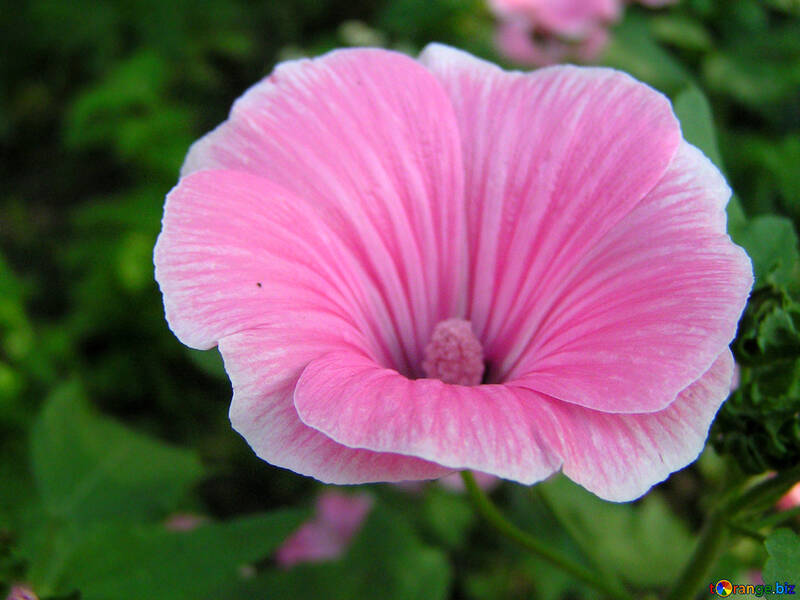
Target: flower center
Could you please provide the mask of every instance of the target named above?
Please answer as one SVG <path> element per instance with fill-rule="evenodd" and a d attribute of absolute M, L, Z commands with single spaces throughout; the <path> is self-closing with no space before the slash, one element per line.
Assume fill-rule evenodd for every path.
<path fill-rule="evenodd" d="M 427 377 L 439 379 L 446 383 L 462 385 L 477 385 L 481 383 L 484 370 L 483 350 L 481 344 L 473 333 L 470 322 L 459 318 L 453 318 L 439 322 L 435 327 L 430 341 L 425 349 L 422 367 Z"/>

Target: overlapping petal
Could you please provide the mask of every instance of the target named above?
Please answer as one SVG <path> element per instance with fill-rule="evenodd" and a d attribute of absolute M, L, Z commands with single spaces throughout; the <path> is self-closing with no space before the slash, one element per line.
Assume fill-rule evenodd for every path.
<path fill-rule="evenodd" d="M 613 501 L 626 501 L 639 497 L 655 484 L 663 480 L 670 474 L 694 461 L 703 449 L 710 424 L 723 401 L 727 398 L 733 370 L 733 357 L 727 348 L 705 374 L 681 393 L 671 405 L 662 411 L 646 414 L 611 414 L 584 408 L 541 397 L 552 417 L 551 427 L 545 430 L 546 441 L 563 460 L 562 471 L 571 479 L 602 498 Z"/>
<path fill-rule="evenodd" d="M 399 53 L 362 49 L 332 52 L 318 59 L 284 63 L 236 102 L 228 120 L 193 146 L 184 165 L 183 175 L 201 169 L 220 168 L 246 171 L 266 178 L 313 204 L 357 258 L 378 294 L 376 317 L 384 321 L 385 333 L 409 354 L 397 368 L 413 373 L 431 330 L 439 320 L 463 311 L 464 255 L 466 245 L 462 204 L 463 186 L 458 130 L 450 101 L 435 78 L 417 62 Z"/>
<path fill-rule="evenodd" d="M 389 369 L 384 369 L 357 353 L 331 353 L 310 363 L 298 381 L 294 396 L 295 405 L 302 420 L 339 443 L 350 447 L 412 455 L 455 469 L 470 468 L 525 483 L 540 481 L 557 470 L 560 461 L 543 441 L 543 426 L 548 426 L 547 415 L 539 415 L 524 398 L 533 396 L 522 389 L 522 397 L 509 387 L 502 385 L 463 386 L 446 384 L 436 379 L 410 380 Z"/>
<path fill-rule="evenodd" d="M 292 402 L 293 388 L 304 366 L 321 353 L 344 348 L 356 348 L 378 360 L 392 360 L 376 321 L 375 295 L 355 260 L 333 230 L 326 226 L 309 203 L 262 178 L 239 171 L 204 171 L 185 177 L 169 196 L 155 258 L 169 323 L 182 342 L 202 349 L 218 343 L 235 391 L 230 415 L 234 426 L 248 441 L 259 456 L 274 464 L 333 482 L 350 483 L 357 481 L 421 479 L 441 476 L 449 470 L 412 458 L 350 450 L 300 423 Z"/>
<path fill-rule="evenodd" d="M 359 326 L 355 307 L 364 302 L 365 291 L 348 256 L 335 241 L 335 234 L 326 229 L 307 202 L 273 183 L 250 174 L 231 171 L 205 171 L 183 178 L 167 198 L 161 233 L 155 251 L 156 276 L 164 296 L 167 319 L 176 335 L 186 344 L 201 349 L 214 347 L 224 336 L 286 320 L 288 313 L 313 314 L 319 328 L 347 332 L 361 340 L 366 330 Z"/>
<path fill-rule="evenodd" d="M 310 363 L 299 380 L 293 400 L 303 421 L 344 445 L 382 452 L 390 451 L 418 456 L 455 469 L 467 468 L 484 471 L 528 485 L 542 480 L 561 467 L 566 475 L 602 498 L 618 501 L 633 499 L 695 459 L 703 448 L 711 421 L 728 394 L 733 368 L 732 354 L 726 349 L 704 376 L 684 390 L 668 408 L 655 413 L 617 415 L 576 406 L 514 385 L 454 386 L 434 380 L 411 381 L 355 355 L 331 354 Z"/>
<path fill-rule="evenodd" d="M 313 333 L 288 326 L 281 329 L 259 329 L 223 338 L 219 346 L 235 392 L 229 413 L 233 426 L 248 442 L 258 456 L 272 464 L 334 484 L 348 484 L 378 481 L 401 481 L 438 478 L 453 470 L 418 458 L 387 452 L 377 452 L 347 447 L 301 422 L 293 403 L 293 397 L 298 377 L 304 367 L 327 347 L 313 338 Z"/>
<path fill-rule="evenodd" d="M 560 399 L 607 412 L 648 412 L 665 408 L 680 392 L 705 373 L 732 340 L 752 283 L 751 264 L 743 250 L 733 244 L 725 232 L 725 208 L 730 192 L 718 171 L 698 150 L 684 143 L 661 181 L 630 214 L 565 271 L 560 287 L 552 295 L 546 312 L 509 379 Z"/>
<path fill-rule="evenodd" d="M 660 410 L 709 367 L 731 338 L 749 287 L 745 273 L 750 265 L 723 235 L 702 264 L 691 271 L 677 262 L 655 273 L 644 260 L 638 262 L 641 272 L 608 279 L 609 286 L 596 286 L 608 269 L 619 271 L 624 262 L 661 253 L 661 261 L 692 261 L 704 252 L 686 238 L 704 225 L 710 203 L 717 224 L 726 198 L 724 184 L 700 160 L 675 159 L 681 132 L 666 98 L 620 73 L 605 69 L 554 68 L 527 75 L 509 73 L 450 48 L 431 46 L 420 57 L 443 82 L 454 103 L 461 128 L 465 162 L 471 268 L 470 318 L 484 343 L 492 381 L 509 381 L 535 371 L 543 386 L 533 388 L 567 401 L 611 412 Z M 711 325 L 700 327 L 681 352 L 672 351 L 702 312 L 700 307 L 677 320 L 688 324 L 679 331 L 674 310 L 658 318 L 654 315 L 666 302 L 673 306 L 689 298 L 715 312 L 714 302 L 730 301 Z M 633 217 L 634 210 L 663 178 L 662 193 L 689 202 L 684 222 L 673 223 L 649 204 Z M 594 297 L 597 314 L 623 294 L 649 316 L 627 320 L 629 306 L 604 312 L 606 318 L 591 322 L 592 311 L 575 309 L 573 321 L 556 319 L 563 311 L 586 306 Z M 618 260 L 586 262 L 598 246 L 610 250 Z M 686 280 L 719 265 L 723 270 L 716 279 Z M 694 351 L 691 343 L 711 328 L 717 330 Z M 666 351 L 681 365 L 676 371 L 663 363 Z M 696 164 L 700 170 L 697 181 L 684 181 Z M 556 357 L 569 339 L 575 352 Z M 684 289 L 660 301 L 658 295 L 673 291 L 683 281 Z M 579 291 L 594 294 L 586 297 L 575 291 L 578 282 L 587 285 Z M 672 180 L 683 180 L 685 188 L 669 185 Z M 715 282 L 733 282 L 718 290 Z M 678 204 L 664 201 L 665 211 Z M 649 333 L 640 330 L 646 318 Z M 636 227 L 649 217 L 646 228 Z M 728 268 L 724 254 L 731 254 Z"/>

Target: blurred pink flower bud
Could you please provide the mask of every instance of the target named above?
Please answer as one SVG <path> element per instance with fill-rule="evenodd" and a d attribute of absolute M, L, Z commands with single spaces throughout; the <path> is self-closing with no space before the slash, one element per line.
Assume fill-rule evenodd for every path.
<path fill-rule="evenodd" d="M 748 583 L 755 585 L 764 585 L 763 576 L 762 578 L 762 573 L 756 570 L 750 570 L 747 574 L 747 579 Z"/>
<path fill-rule="evenodd" d="M 800 506 L 800 483 L 796 483 L 777 503 L 775 507 L 779 510 L 788 510 Z"/>
<path fill-rule="evenodd" d="M 165 528 L 171 531 L 191 531 L 208 521 L 204 516 L 188 513 L 176 513 L 167 518 L 164 524 Z"/>
<path fill-rule="evenodd" d="M 24 584 L 17 584 L 12 587 L 6 600 L 39 600 L 38 597 L 28 585 Z"/>
<path fill-rule="evenodd" d="M 499 51 L 512 61 L 529 66 L 544 66 L 572 59 L 588 62 L 596 59 L 608 41 L 608 27 L 621 18 L 624 2 L 620 0 L 489 0 L 490 7 L 499 20 L 494 40 Z M 640 0 L 642 4 L 652 7 L 664 6 L 676 0 Z"/>
<path fill-rule="evenodd" d="M 317 499 L 315 516 L 305 523 L 288 538 L 276 552 L 276 560 L 283 568 L 306 562 L 319 562 L 336 559 L 346 551 L 352 539 L 358 531 L 370 510 L 372 502 L 370 497 L 363 495 L 349 495 L 330 491 L 324 493 Z"/>

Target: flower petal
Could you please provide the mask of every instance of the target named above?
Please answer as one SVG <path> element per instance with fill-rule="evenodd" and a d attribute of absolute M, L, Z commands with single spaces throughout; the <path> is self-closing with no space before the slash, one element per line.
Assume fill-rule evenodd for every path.
<path fill-rule="evenodd" d="M 292 396 L 299 375 L 305 365 L 325 346 L 310 333 L 289 325 L 283 328 L 257 329 L 225 337 L 219 346 L 235 391 L 230 410 L 231 422 L 260 458 L 274 465 L 333 484 L 353 484 L 377 481 L 401 481 L 437 478 L 450 473 L 451 469 L 415 458 L 396 454 L 349 448 L 339 444 L 301 422 L 293 405 Z"/>
<path fill-rule="evenodd" d="M 537 329 L 524 350 L 515 349 L 522 357 L 508 377 L 516 383 L 568 402 L 607 412 L 652 412 L 668 406 L 679 393 L 705 373 L 733 338 L 753 281 L 749 257 L 725 235 L 725 206 L 730 193 L 717 169 L 695 148 L 684 142 L 668 172 L 646 198 L 580 259 L 573 264 L 537 320 L 537 307 L 531 303 L 531 325 L 535 320 Z"/>
<path fill-rule="evenodd" d="M 303 422 L 348 447 L 415 456 L 455 469 L 473 469 L 529 484 L 543 479 L 557 470 L 560 462 L 542 441 L 541 426 L 549 424 L 548 415 L 543 413 L 543 421 L 537 422 L 526 398 L 534 398 L 534 393 L 522 389 L 519 394 L 504 385 L 458 386 L 431 379 L 410 380 L 389 369 L 381 368 L 364 356 L 354 352 L 336 352 L 311 362 L 302 373 L 295 390 L 294 403 Z"/>
<path fill-rule="evenodd" d="M 451 471 L 416 459 L 345 448 L 301 423 L 292 402 L 292 391 L 303 368 L 317 356 L 344 348 L 357 348 L 376 359 L 388 360 L 392 357 L 375 328 L 384 314 L 357 262 L 342 244 L 336 234 L 324 225 L 308 203 L 264 179 L 243 172 L 203 171 L 184 178 L 168 197 L 162 231 L 155 253 L 157 277 L 163 291 L 168 321 L 182 342 L 204 349 L 218 343 L 234 388 L 231 422 L 265 461 L 333 483 L 350 483 L 435 478 Z"/>
<path fill-rule="evenodd" d="M 703 376 L 679 394 L 678 398 L 667 408 L 657 413 L 618 415 L 595 411 L 549 399 L 542 398 L 553 415 L 553 427 L 544 431 L 547 441 L 563 457 L 563 473 L 601 498 L 613 501 L 628 501 L 643 495 L 650 487 L 666 478 L 669 474 L 694 461 L 704 447 L 710 425 L 719 407 L 729 394 L 729 388 L 733 372 L 733 357 L 727 348 Z"/>
<path fill-rule="evenodd" d="M 213 347 L 225 335 L 287 319 L 287 312 L 299 313 L 306 311 L 336 330 L 349 332 L 351 342 L 362 338 L 364 331 L 356 320 L 365 291 L 358 272 L 337 268 L 340 264 L 351 265 L 353 261 L 307 203 L 268 181 L 245 173 L 228 171 L 205 171 L 183 178 L 168 196 L 160 235 L 154 253 L 156 276 L 163 293 L 167 318 L 173 331 L 185 344 L 202 349 Z"/>
<path fill-rule="evenodd" d="M 469 317 L 485 347 L 491 381 L 504 381 L 518 356 L 513 355 L 519 344 L 526 345 L 543 317 L 548 301 L 574 264 L 641 201 L 665 173 L 680 143 L 680 130 L 667 98 L 620 72 L 599 68 L 552 67 L 531 74 L 509 73 L 460 51 L 432 44 L 419 57 L 444 84 L 455 107 L 462 136 L 466 178 L 470 264 Z"/>
<path fill-rule="evenodd" d="M 400 341 L 409 356 L 406 365 L 392 365 L 403 370 L 416 369 L 428 337 L 437 321 L 463 313 L 463 287 L 466 273 L 463 203 L 463 179 L 458 130 L 450 101 L 438 81 L 419 63 L 401 54 L 383 50 L 357 49 L 335 51 L 317 59 L 285 62 L 236 102 L 228 120 L 193 146 L 184 165 L 183 174 L 213 168 L 241 170 L 260 175 L 313 204 L 331 227 L 341 234 L 374 283 L 390 319 L 386 336 Z"/>

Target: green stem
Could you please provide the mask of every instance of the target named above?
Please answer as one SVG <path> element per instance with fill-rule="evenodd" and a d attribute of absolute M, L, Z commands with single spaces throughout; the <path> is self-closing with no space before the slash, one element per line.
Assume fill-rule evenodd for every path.
<path fill-rule="evenodd" d="M 725 496 L 716 508 L 712 510 L 702 531 L 696 547 L 667 597 L 666 600 L 681 600 L 694 598 L 697 591 L 707 582 L 708 574 L 722 552 L 729 534 L 729 521 L 739 513 L 749 508 L 768 502 L 773 502 L 790 488 L 800 477 L 800 464 L 771 478 L 754 485 L 741 494 L 733 492 Z"/>
<path fill-rule="evenodd" d="M 772 505 L 795 484 L 800 480 L 800 464 L 781 472 L 776 475 L 753 486 L 740 496 L 732 498 L 728 501 L 729 506 L 729 510 L 732 515 L 751 507 L 766 503 Z"/>
<path fill-rule="evenodd" d="M 745 525 L 743 525 L 735 521 L 728 521 L 727 524 L 731 533 L 754 540 L 762 544 L 766 541 L 766 536 L 762 534 L 757 530 Z"/>
<path fill-rule="evenodd" d="M 613 586 L 595 575 L 592 571 L 564 556 L 550 547 L 520 529 L 506 519 L 475 481 L 474 477 L 470 471 L 462 471 L 461 475 L 469 495 L 477 511 L 501 534 L 525 549 L 606 595 L 616 600 L 632 600 L 632 596 L 626 592 Z"/>
<path fill-rule="evenodd" d="M 591 543 L 581 531 L 550 499 L 541 486 L 533 486 L 532 491 L 539 499 L 553 518 L 561 527 L 572 540 L 584 556 L 588 558 L 604 579 L 617 589 L 624 589 L 623 585 L 616 573 L 610 571 L 607 566 L 596 558 L 596 553 L 592 552 Z"/>
<path fill-rule="evenodd" d="M 759 529 L 767 527 L 771 528 L 784 523 L 800 516 L 800 506 L 796 506 L 796 507 L 786 510 L 777 513 L 766 517 L 757 524 Z"/>

